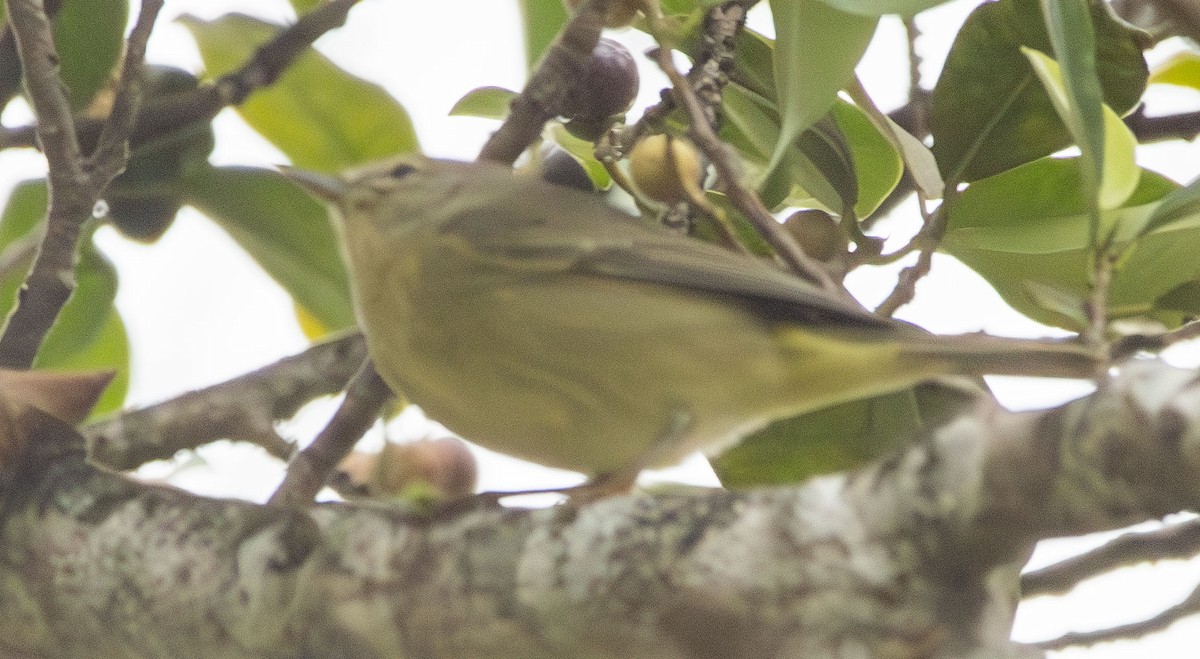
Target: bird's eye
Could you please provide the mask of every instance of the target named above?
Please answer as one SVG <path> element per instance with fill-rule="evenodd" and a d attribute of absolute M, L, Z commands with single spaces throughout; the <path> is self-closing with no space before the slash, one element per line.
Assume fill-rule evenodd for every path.
<path fill-rule="evenodd" d="M 401 179 L 417 171 L 417 168 L 409 164 L 400 164 L 390 171 L 390 175 L 396 179 Z"/>

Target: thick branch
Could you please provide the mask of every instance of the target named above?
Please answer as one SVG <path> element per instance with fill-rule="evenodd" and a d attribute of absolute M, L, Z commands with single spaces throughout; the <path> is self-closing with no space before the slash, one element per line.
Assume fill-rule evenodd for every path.
<path fill-rule="evenodd" d="M 0 596 L 16 614 L 0 617 L 0 638 L 9 651 L 87 657 L 104 647 L 110 655 L 337 656 L 722 657 L 867 656 L 977 657 L 1024 656 L 1028 650 L 1006 640 L 1018 594 L 1016 567 L 1039 538 L 1115 528 L 1200 502 L 1200 386 L 1194 374 L 1153 363 L 1132 365 L 1092 396 L 1054 410 L 1012 414 L 981 400 L 977 408 L 899 454 L 855 473 L 818 478 L 805 485 L 740 493 L 704 490 L 612 498 L 584 506 L 525 512 L 469 503 L 426 515 L 380 506 L 323 505 L 305 510 L 200 499 L 172 489 L 140 485 L 85 464 L 80 441 L 64 423 L 36 426 L 15 450 L 20 460 L 0 467 Z M 95 561 L 97 555 L 120 556 L 120 561 Z"/>

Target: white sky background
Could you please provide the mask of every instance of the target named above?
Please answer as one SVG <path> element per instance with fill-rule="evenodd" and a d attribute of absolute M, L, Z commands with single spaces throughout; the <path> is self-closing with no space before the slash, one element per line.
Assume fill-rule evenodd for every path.
<path fill-rule="evenodd" d="M 102 229 L 96 241 L 117 265 L 121 286 L 117 301 L 135 347 L 129 405 L 144 405 L 233 377 L 303 349 L 308 344 L 295 323 L 290 299 L 227 237 L 196 212 L 186 208 L 164 238 L 151 247 L 127 241 L 111 229 Z M 385 86 L 410 113 L 427 154 L 471 160 L 496 123 L 479 119 L 447 117 L 447 110 L 467 91 L 483 84 L 519 88 L 525 74 L 516 0 L 452 0 L 412 2 L 365 0 L 350 13 L 347 26 L 320 39 L 318 47 L 346 69 Z M 1024 605 L 1018 614 L 1016 638 L 1033 640 L 1140 619 L 1181 600 L 1200 580 L 1200 563 L 1173 561 L 1154 566 L 1140 566 L 1084 585 L 1065 598 L 1040 598 Z M 984 330 L 995 334 L 1039 336 L 1052 332 L 1011 311 L 975 274 L 946 256 L 935 260 L 934 272 L 920 284 L 918 300 L 898 314 L 943 334 Z M 282 466 L 255 447 L 222 443 L 144 472 L 202 493 L 264 500 L 281 478 Z M 170 21 L 184 12 L 211 19 L 231 10 L 285 23 L 294 17 L 287 0 L 168 0 L 150 45 L 148 60 L 200 71 L 200 58 L 186 30 Z M 897 20 L 885 19 L 859 72 L 878 104 L 886 110 L 903 103 L 908 85 L 902 28 Z M 1200 626 L 1194 619 L 1135 643 L 1123 642 L 1057 654 L 1062 657 L 1182 657 L 1195 655 Z M 288 160 L 227 110 L 218 117 L 214 163 L 272 165 Z M 503 489 L 569 485 L 581 479 L 480 451 L 482 488 Z M 961 0 L 927 13 L 919 23 L 924 32 L 919 47 L 929 55 L 921 73 L 931 85 L 956 31 L 976 1 Z M 1046 406 L 1088 392 L 1088 385 L 1004 378 L 990 380 L 1001 399 L 1012 407 Z M 1143 164 L 1184 183 L 1200 173 L 1200 157 L 1194 144 L 1174 142 L 1143 148 L 1138 157 Z M 0 153 L 0 196 L 20 179 L 45 171 L 40 155 L 9 150 Z M 866 302 L 880 301 L 894 283 L 894 267 L 885 272 L 856 273 L 849 283 Z M 1102 542 L 1105 536 L 1043 543 L 1033 561 L 1044 564 Z M 307 442 L 331 409 L 326 404 L 312 406 L 282 430 Z M 392 439 L 416 438 L 445 431 L 421 422 L 418 415 L 406 413 L 388 429 Z M 635 113 L 658 97 L 662 76 L 642 59 L 643 89 Z M 701 460 L 693 460 L 664 477 L 711 484 L 712 475 Z M 1180 102 L 1196 106 L 1196 94 L 1157 92 L 1163 111 Z M 614 33 L 637 55 L 651 44 L 640 32 Z M 1176 363 L 1188 366 L 1200 365 L 1200 356 L 1192 346 L 1171 350 Z M 2 116 L 6 126 L 27 122 L 28 113 L 14 107 Z M 760 6 L 752 16 L 752 24 L 770 35 L 770 18 Z M 1165 58 L 1170 45 L 1151 52 L 1151 65 Z"/>

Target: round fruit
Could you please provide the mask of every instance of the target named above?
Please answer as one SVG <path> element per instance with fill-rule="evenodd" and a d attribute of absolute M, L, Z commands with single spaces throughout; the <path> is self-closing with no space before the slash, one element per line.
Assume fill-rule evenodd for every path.
<path fill-rule="evenodd" d="M 601 38 L 592 52 L 591 58 L 581 77 L 564 101 L 561 114 L 568 119 L 586 121 L 599 121 L 627 111 L 635 100 L 639 87 L 639 76 L 635 60 L 628 50 L 621 44 L 611 39 Z"/>
<path fill-rule="evenodd" d="M 636 143 L 629 156 L 631 177 L 640 191 L 649 198 L 668 204 L 675 204 L 688 198 L 689 188 L 698 192 L 702 171 L 699 154 L 689 142 L 680 138 L 661 134 L 647 137 Z"/>
<path fill-rule="evenodd" d="M 798 210 L 784 221 L 783 226 L 792 236 L 807 255 L 822 261 L 827 261 L 846 249 L 847 244 L 845 235 L 830 215 L 818 209 Z"/>

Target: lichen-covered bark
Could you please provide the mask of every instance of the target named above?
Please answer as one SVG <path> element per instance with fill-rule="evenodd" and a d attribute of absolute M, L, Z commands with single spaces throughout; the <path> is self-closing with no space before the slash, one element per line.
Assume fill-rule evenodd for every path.
<path fill-rule="evenodd" d="M 984 405 L 878 465 L 854 473 L 820 478 L 801 486 L 740 493 L 687 489 L 608 499 L 587 505 L 525 512 L 477 502 L 426 514 L 382 505 L 324 505 L 303 511 L 196 497 L 173 489 L 139 484 L 84 463 L 82 440 L 62 422 L 37 423 L 19 463 L 4 465 L 0 519 L 0 652 L 61 657 L 190 656 L 235 657 L 311 656 L 332 657 L 794 657 L 798 656 L 981 657 L 1037 655 L 1006 640 L 1017 599 L 1017 570 L 1037 538 L 1109 528 L 1195 505 L 1200 489 L 1195 483 L 1200 391 L 1189 374 L 1154 365 L 1131 368 L 1090 398 L 1048 412 L 1012 414 Z"/>

